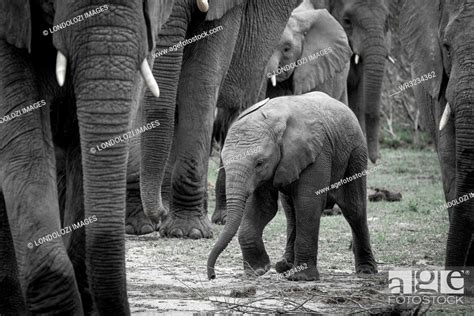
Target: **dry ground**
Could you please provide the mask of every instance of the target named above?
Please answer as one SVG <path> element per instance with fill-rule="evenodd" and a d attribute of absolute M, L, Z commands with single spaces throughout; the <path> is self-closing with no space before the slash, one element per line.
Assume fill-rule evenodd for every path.
<path fill-rule="evenodd" d="M 158 233 L 142 236 L 127 236 L 127 270 L 129 298 L 133 314 L 141 315 L 169 315 L 249 313 L 272 314 L 281 313 L 344 314 L 412 314 L 418 306 L 418 314 L 441 315 L 445 314 L 474 315 L 474 299 L 464 298 L 464 305 L 398 306 L 388 303 L 387 275 L 389 270 L 400 269 L 404 270 L 441 269 L 443 265 L 448 226 L 447 211 L 438 207 L 444 203 L 438 162 L 434 151 L 382 150 L 382 166 L 368 176 L 368 187 L 386 188 L 403 193 L 402 202 L 380 202 L 368 204 L 368 218 L 374 252 L 379 263 L 379 275 L 364 277 L 354 274 L 353 256 L 349 248 L 351 233 L 348 225 L 342 216 L 324 217 L 321 222 L 319 258 L 320 282 L 292 282 L 285 280 L 277 280 L 274 269 L 262 277 L 249 279 L 243 276 L 242 259 L 237 240 L 233 241 L 219 259 L 216 266 L 217 279 L 212 281 L 206 280 L 206 266 L 207 256 L 222 227 L 217 225 L 214 229 L 214 238 L 207 240 L 181 240 L 160 238 Z M 264 233 L 265 245 L 273 264 L 282 256 L 285 241 L 285 220 L 283 212 L 279 211 L 275 219 L 269 224 Z M 209 183 L 215 183 L 215 158 L 210 164 Z M 213 192 L 210 192 L 210 213 L 214 207 Z"/>

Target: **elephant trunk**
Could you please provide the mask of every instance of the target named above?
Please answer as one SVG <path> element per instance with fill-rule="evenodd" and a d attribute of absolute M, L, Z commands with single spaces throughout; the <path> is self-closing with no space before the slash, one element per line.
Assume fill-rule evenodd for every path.
<path fill-rule="evenodd" d="M 236 178 L 235 173 L 228 174 L 226 169 L 226 188 L 227 218 L 225 226 L 213 248 L 208 258 L 207 265 L 207 270 L 208 278 L 213 279 L 216 277 L 214 267 L 217 259 L 222 252 L 227 246 L 236 234 L 239 228 L 243 215 L 248 194 L 246 186 L 248 177 Z"/>
<path fill-rule="evenodd" d="M 375 32 L 376 34 L 369 35 L 370 42 L 363 46 L 368 47 L 364 52 L 362 56 L 363 60 L 362 97 L 361 103 L 365 109 L 366 134 L 368 146 L 369 156 L 370 160 L 375 163 L 378 157 L 378 137 L 380 121 L 379 117 L 381 97 L 382 85 L 385 69 L 387 51 L 384 40 L 383 35 L 378 32 Z"/>
<path fill-rule="evenodd" d="M 169 156 L 171 151 L 175 126 L 175 110 L 178 87 L 183 57 L 183 47 L 157 57 L 154 64 L 153 73 L 161 89 L 160 98 L 156 99 L 148 93 L 145 96 L 143 111 L 144 122 L 160 121 L 160 128 L 154 129 L 142 135 L 141 142 L 141 160 L 140 177 L 141 197 L 145 214 L 157 224 L 165 213 L 161 191 Z M 174 45 L 184 39 L 186 35 L 186 27 L 162 27 L 155 51 L 160 52 Z M 188 16 L 174 9 L 169 19 L 186 26 L 188 22 L 183 16 Z"/>
<path fill-rule="evenodd" d="M 86 226 L 86 262 L 88 281 L 95 309 L 100 314 L 129 314 L 129 309 L 126 289 L 125 266 L 125 250 L 124 233 L 127 160 L 128 160 L 128 144 L 123 137 L 130 129 L 132 106 L 138 80 L 141 61 L 138 42 L 132 30 L 128 32 L 120 28 L 116 29 L 112 28 L 95 35 L 93 43 L 87 42 L 80 45 L 71 58 L 73 83 L 76 95 L 77 113 L 80 135 L 83 175 L 85 220 L 95 216 L 97 220 Z M 118 41 L 111 43 L 110 37 L 101 34 L 113 34 Z M 100 146 L 115 138 L 115 145 L 111 141 L 108 146 Z"/>
<path fill-rule="evenodd" d="M 472 77 L 472 66 L 468 65 L 459 72 L 452 71 L 452 74 L 456 73 L 460 73 L 459 81 L 451 79 L 448 87 L 448 91 L 453 87 L 454 102 L 450 105 L 454 112 L 455 121 L 456 149 L 456 194 L 457 202 L 453 210 L 448 236 L 447 246 L 446 267 L 463 269 L 465 265 L 472 266 L 473 262 L 466 261 L 466 257 L 471 243 L 471 237 L 474 232 L 474 218 L 472 214 L 474 207 L 474 171 L 473 167 L 474 157 L 474 114 L 473 110 L 474 102 L 474 97 L 471 85 Z M 465 58 L 466 62 L 469 63 L 470 58 Z M 470 55 L 464 54 L 463 58 Z"/>

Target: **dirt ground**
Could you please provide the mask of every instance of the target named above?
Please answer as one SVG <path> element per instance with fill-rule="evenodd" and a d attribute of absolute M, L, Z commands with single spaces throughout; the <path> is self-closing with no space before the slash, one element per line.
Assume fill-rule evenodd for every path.
<path fill-rule="evenodd" d="M 206 240 L 181 240 L 160 238 L 158 233 L 141 236 L 127 236 L 127 271 L 129 299 L 133 315 L 178 315 L 271 314 L 326 314 L 445 315 L 474 315 L 474 298 L 463 297 L 464 304 L 452 305 L 423 305 L 389 303 L 388 270 L 441 270 L 443 265 L 448 224 L 446 211 L 439 208 L 444 202 L 442 195 L 438 161 L 433 151 L 383 150 L 383 166 L 368 177 L 368 187 L 373 188 L 385 188 L 402 193 L 403 199 L 399 202 L 380 202 L 368 204 L 368 219 L 374 253 L 379 264 L 379 274 L 371 276 L 359 276 L 354 273 L 353 255 L 349 247 L 351 236 L 350 228 L 342 216 L 324 217 L 321 222 L 318 262 L 321 280 L 317 282 L 293 282 L 278 278 L 273 267 L 266 275 L 256 278 L 249 278 L 243 275 L 242 258 L 236 237 L 220 257 L 216 265 L 217 279 L 208 281 L 205 273 L 207 257 L 222 227 L 214 226 L 214 238 Z M 267 227 L 264 233 L 264 242 L 273 264 L 281 257 L 286 237 L 285 227 L 286 222 L 283 212 L 279 211 L 276 217 Z M 211 163 L 209 178 L 211 185 L 215 180 L 215 164 Z M 210 213 L 214 207 L 211 193 Z"/>

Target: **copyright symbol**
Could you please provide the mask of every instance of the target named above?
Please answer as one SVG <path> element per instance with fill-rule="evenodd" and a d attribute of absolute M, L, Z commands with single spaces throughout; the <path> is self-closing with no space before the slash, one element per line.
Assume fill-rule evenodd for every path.
<path fill-rule="evenodd" d="M 94 154 L 96 153 L 96 149 L 95 148 L 91 148 L 90 151 L 93 155 Z"/>
<path fill-rule="evenodd" d="M 33 248 L 33 244 L 30 242 L 31 243 L 27 243 L 29 244 L 27 245 L 29 249 L 32 249 Z"/>
<path fill-rule="evenodd" d="M 43 33 L 44 36 L 46 36 L 50 33 L 46 30 L 44 30 Z"/>

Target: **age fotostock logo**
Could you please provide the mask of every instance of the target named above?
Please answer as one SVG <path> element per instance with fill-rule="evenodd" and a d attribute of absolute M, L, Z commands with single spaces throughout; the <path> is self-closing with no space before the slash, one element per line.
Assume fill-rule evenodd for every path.
<path fill-rule="evenodd" d="M 465 272 L 460 270 L 446 270 L 434 271 L 422 270 L 420 271 L 389 271 L 389 275 L 388 284 L 391 294 L 395 294 L 398 296 L 389 296 L 389 302 L 393 300 L 399 304 L 409 303 L 418 304 L 423 303 L 427 304 L 431 303 L 444 304 L 463 304 L 464 284 Z"/>

